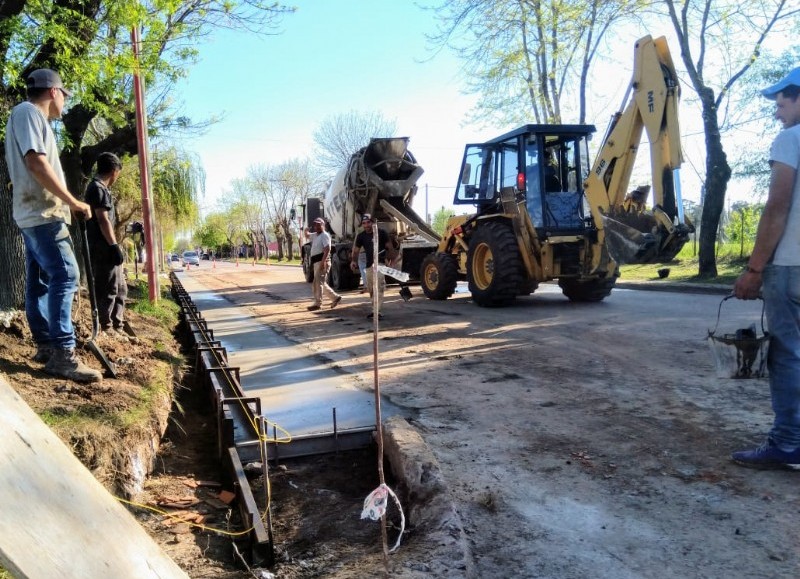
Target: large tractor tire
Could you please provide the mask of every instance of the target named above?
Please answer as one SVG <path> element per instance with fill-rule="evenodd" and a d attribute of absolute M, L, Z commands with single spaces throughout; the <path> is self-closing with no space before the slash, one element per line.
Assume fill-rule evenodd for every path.
<path fill-rule="evenodd" d="M 420 272 L 420 281 L 423 292 L 430 300 L 445 300 L 453 295 L 457 286 L 458 268 L 454 255 L 443 252 L 428 254 L 423 260 Z"/>
<path fill-rule="evenodd" d="M 480 225 L 470 239 L 467 260 L 467 276 L 469 288 L 475 303 L 484 307 L 500 307 L 509 305 L 515 300 L 522 281 L 522 262 L 517 241 L 510 226 L 501 222 L 487 222 Z"/>
<path fill-rule="evenodd" d="M 618 273 L 609 276 L 588 281 L 580 281 L 573 279 L 559 279 L 559 285 L 562 289 L 562 293 L 571 301 L 576 302 L 599 302 L 606 298 L 611 292 L 615 285 Z"/>
<path fill-rule="evenodd" d="M 539 283 L 536 279 L 529 279 L 524 275 L 518 289 L 518 296 L 525 296 L 530 295 L 534 293 L 538 287 Z"/>
<path fill-rule="evenodd" d="M 302 269 L 304 276 L 306 282 L 312 283 L 314 277 L 313 266 L 310 262 L 310 244 L 301 248 L 301 259 Z"/>
<path fill-rule="evenodd" d="M 332 256 L 331 261 L 331 268 L 329 276 L 329 284 L 336 292 L 356 289 L 358 286 L 360 274 L 354 275 L 349 266 L 349 255 L 343 256 L 339 252 L 335 252 Z"/>

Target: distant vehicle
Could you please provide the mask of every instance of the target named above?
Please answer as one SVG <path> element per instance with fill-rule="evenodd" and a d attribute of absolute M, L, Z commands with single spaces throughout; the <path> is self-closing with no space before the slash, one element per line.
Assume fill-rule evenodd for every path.
<path fill-rule="evenodd" d="M 175 262 L 179 262 L 180 260 L 179 256 L 176 254 L 172 254 L 170 257 L 170 261 Z"/>
<path fill-rule="evenodd" d="M 200 266 L 200 260 L 197 252 L 193 251 L 185 251 L 182 255 L 183 266 L 191 265 Z"/>
<path fill-rule="evenodd" d="M 204 260 L 209 260 L 210 258 L 209 253 L 203 253 L 201 259 Z"/>

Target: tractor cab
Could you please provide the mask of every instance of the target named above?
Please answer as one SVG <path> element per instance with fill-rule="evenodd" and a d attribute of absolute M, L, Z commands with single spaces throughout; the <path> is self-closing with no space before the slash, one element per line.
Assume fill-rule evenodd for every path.
<path fill-rule="evenodd" d="M 592 221 L 585 205 L 582 184 L 589 171 L 588 140 L 596 128 L 591 125 L 526 125 L 485 143 L 466 145 L 454 204 L 471 204 L 477 206 L 479 215 L 501 212 L 500 192 L 512 187 L 518 200 L 524 202 L 534 227 L 545 237 L 552 231 L 562 235 L 568 231 L 583 231 Z"/>

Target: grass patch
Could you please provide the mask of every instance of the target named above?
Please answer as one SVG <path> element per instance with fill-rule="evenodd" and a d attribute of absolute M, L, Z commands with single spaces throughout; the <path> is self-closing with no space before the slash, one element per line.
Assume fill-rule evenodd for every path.
<path fill-rule="evenodd" d="M 132 311 L 144 316 L 157 320 L 159 324 L 168 329 L 172 329 L 175 325 L 180 309 L 177 303 L 173 301 L 166 284 L 161 283 L 161 298 L 155 303 L 151 303 L 149 299 L 149 287 L 147 281 L 143 279 L 129 281 L 129 290 L 128 297 L 132 303 L 127 307 Z"/>
<path fill-rule="evenodd" d="M 166 364 L 160 364 L 153 382 L 143 385 L 137 394 L 135 404 L 127 409 L 119 412 L 109 412 L 106 408 L 90 405 L 84 405 L 71 410 L 61 408 L 43 411 L 40 415 L 41 419 L 53 430 L 90 432 L 99 424 L 123 431 L 129 428 L 148 423 L 151 418 L 157 399 L 163 397 L 172 397 L 172 369 Z"/>
<path fill-rule="evenodd" d="M 713 278 L 698 276 L 699 260 L 691 247 L 686 246 L 671 263 L 662 264 L 624 265 L 620 267 L 621 280 L 642 281 L 656 281 L 662 279 L 659 275 L 658 271 L 664 268 L 669 268 L 668 281 L 682 283 L 698 283 L 728 285 L 732 285 L 746 267 L 749 255 L 740 258 L 738 248 L 734 251 L 727 251 L 728 247 L 721 247 L 718 253 L 717 262 L 717 276 Z"/>

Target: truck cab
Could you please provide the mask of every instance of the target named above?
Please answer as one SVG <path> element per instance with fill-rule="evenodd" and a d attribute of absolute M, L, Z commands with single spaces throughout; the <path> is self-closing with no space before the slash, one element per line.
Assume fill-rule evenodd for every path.
<path fill-rule="evenodd" d="M 478 214 L 496 212 L 493 208 L 499 204 L 502 189 L 513 188 L 519 196 L 524 196 L 526 208 L 540 240 L 551 234 L 563 235 L 566 231 L 581 232 L 592 226 L 591 216 L 584 202 L 582 184 L 589 171 L 588 140 L 595 131 L 594 125 L 542 125 L 528 124 L 485 143 L 467 145 L 453 204 L 470 204 L 478 207 Z"/>

